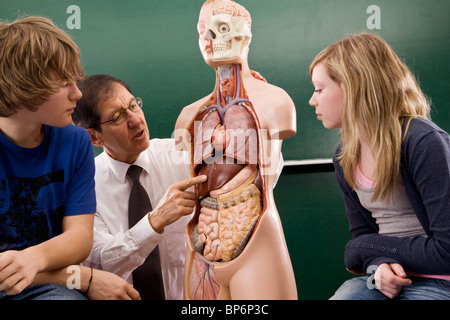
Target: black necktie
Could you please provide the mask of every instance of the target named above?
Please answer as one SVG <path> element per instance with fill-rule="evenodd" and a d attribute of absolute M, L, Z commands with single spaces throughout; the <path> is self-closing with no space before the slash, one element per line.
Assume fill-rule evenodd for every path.
<path fill-rule="evenodd" d="M 162 277 L 158 245 L 156 247 L 146 259 L 143 264 L 133 271 L 133 284 L 135 288 L 140 294 L 143 300 L 165 300 L 164 287 Z M 149 212 L 153 209 L 147 193 L 139 181 L 139 177 L 143 168 L 133 165 L 128 168 L 127 174 L 131 179 L 133 184 L 132 187 L 129 200 L 129 228 L 131 228 Z"/>

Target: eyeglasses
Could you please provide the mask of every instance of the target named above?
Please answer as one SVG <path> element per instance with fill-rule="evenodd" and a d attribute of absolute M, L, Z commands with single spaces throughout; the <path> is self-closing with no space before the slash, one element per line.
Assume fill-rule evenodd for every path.
<path fill-rule="evenodd" d="M 127 110 L 129 110 L 135 113 L 142 109 L 143 103 L 143 99 L 138 97 L 132 100 L 127 108 L 123 109 L 124 108 L 121 108 L 114 112 L 111 119 L 100 123 L 100 125 L 110 122 L 112 122 L 116 125 L 118 125 L 126 121 L 127 117 L 126 109 Z"/>

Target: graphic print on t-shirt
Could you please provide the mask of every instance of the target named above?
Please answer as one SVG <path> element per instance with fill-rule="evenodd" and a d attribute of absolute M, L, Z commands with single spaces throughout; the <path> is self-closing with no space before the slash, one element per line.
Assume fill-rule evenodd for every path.
<path fill-rule="evenodd" d="M 4 178 L 0 180 L 0 252 L 13 249 L 17 250 L 46 241 L 50 238 L 61 233 L 64 210 L 64 205 L 57 205 L 65 202 L 58 198 L 59 195 L 55 191 L 58 187 L 53 188 L 55 183 L 64 182 L 64 170 L 59 170 L 35 178 L 23 177 L 16 177 Z"/>

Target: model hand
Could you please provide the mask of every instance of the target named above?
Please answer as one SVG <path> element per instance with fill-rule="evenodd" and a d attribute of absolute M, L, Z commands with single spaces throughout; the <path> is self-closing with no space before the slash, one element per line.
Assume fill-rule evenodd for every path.
<path fill-rule="evenodd" d="M 20 293 L 32 283 L 37 272 L 35 267 L 34 260 L 30 254 L 30 248 L 20 251 L 11 250 L 0 253 L 0 292 L 4 291 L 9 295 L 15 295 Z"/>
<path fill-rule="evenodd" d="M 140 300 L 140 295 L 138 291 L 134 289 L 134 287 L 122 278 L 110 272 L 94 269 L 93 274 L 91 285 L 89 291 L 87 295 L 90 300 Z"/>
<path fill-rule="evenodd" d="M 165 226 L 169 225 L 178 220 L 180 217 L 191 214 L 196 204 L 196 196 L 194 192 L 186 191 L 189 188 L 195 185 L 207 181 L 207 175 L 200 175 L 200 176 L 188 178 L 184 180 L 171 185 L 155 209 L 148 215 L 151 226 L 156 232 L 161 233 L 163 232 Z"/>
<path fill-rule="evenodd" d="M 377 289 L 386 296 L 391 299 L 396 297 L 401 291 L 403 286 L 411 285 L 412 281 L 406 278 L 406 274 L 403 268 L 400 264 L 396 263 L 386 264 L 388 263 L 384 263 L 379 265 L 374 275 L 375 283 Z"/>

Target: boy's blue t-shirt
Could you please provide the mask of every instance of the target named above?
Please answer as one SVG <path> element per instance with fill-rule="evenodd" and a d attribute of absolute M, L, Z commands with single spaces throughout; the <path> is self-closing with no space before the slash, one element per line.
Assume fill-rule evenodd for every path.
<path fill-rule="evenodd" d="M 85 129 L 70 125 L 63 128 L 45 126 L 45 136 L 43 141 L 37 148 L 24 148 L 17 146 L 0 133 L 0 252 L 8 250 L 18 250 L 41 243 L 62 233 L 62 220 L 64 216 L 94 213 L 96 209 L 95 188 L 94 176 L 95 170 L 93 151 L 88 133 Z"/>

